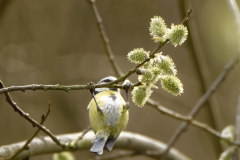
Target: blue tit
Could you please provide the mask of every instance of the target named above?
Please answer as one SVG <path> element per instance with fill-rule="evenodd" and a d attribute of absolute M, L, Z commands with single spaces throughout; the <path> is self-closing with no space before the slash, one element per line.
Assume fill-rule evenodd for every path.
<path fill-rule="evenodd" d="M 108 149 L 106 150 L 111 151 L 114 145 L 116 140 L 120 134 L 126 127 L 128 123 L 129 115 L 128 111 L 129 107 L 124 100 L 121 95 L 119 89 L 115 88 L 97 88 L 92 91 L 93 97 L 88 106 L 90 124 L 93 130 L 96 135 L 96 139 L 92 142 L 93 144 L 90 151 L 99 155 L 103 155 L 103 149 Z M 103 84 L 111 82 L 117 79 L 114 77 L 110 76 L 100 80 L 97 84 Z"/>

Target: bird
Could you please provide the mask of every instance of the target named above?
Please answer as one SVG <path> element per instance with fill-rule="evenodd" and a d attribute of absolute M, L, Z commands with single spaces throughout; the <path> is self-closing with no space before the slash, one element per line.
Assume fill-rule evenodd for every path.
<path fill-rule="evenodd" d="M 129 103 L 127 97 L 127 104 L 121 95 L 119 88 L 95 88 L 91 91 L 92 95 L 92 98 L 87 108 L 89 113 L 89 119 L 91 127 L 94 132 L 96 136 L 95 140 L 92 141 L 93 144 L 90 151 L 99 155 L 102 155 L 104 149 L 111 151 L 116 141 L 120 134 L 126 127 L 128 123 L 129 117 Z M 116 78 L 112 76 L 108 76 L 100 80 L 97 84 L 103 84 L 111 82 L 116 80 Z M 126 93 L 127 96 L 127 90 Z"/>

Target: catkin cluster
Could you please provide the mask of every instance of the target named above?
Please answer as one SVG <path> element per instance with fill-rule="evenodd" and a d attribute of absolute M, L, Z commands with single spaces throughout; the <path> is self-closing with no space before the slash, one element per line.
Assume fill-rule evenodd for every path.
<path fill-rule="evenodd" d="M 177 73 L 176 67 L 172 59 L 168 55 L 164 55 L 161 53 L 156 53 L 153 58 L 150 58 L 149 52 L 146 51 L 142 48 L 136 48 L 128 53 L 127 57 L 130 62 L 137 64 L 143 64 L 138 70 L 138 79 L 142 85 L 134 87 L 132 91 L 132 99 L 134 103 L 138 106 L 143 107 L 147 100 L 151 96 L 152 92 L 152 88 L 158 88 L 156 85 L 157 82 L 160 81 L 162 88 L 175 96 L 180 95 L 183 91 L 183 85 L 180 80 L 176 77 Z M 175 46 L 180 45 L 186 40 L 188 33 L 187 29 L 183 24 L 177 25 L 172 24 L 171 29 L 167 28 L 167 27 L 164 21 L 161 17 L 156 16 L 151 19 L 149 30 L 153 40 L 157 42 L 161 43 L 168 40 Z"/>
<path fill-rule="evenodd" d="M 156 16 L 151 19 L 149 30 L 153 40 L 156 42 L 163 42 L 168 39 L 176 48 L 177 45 L 181 45 L 187 38 L 188 32 L 187 27 L 182 24 L 176 25 L 172 24 L 171 27 L 171 29 L 166 27 L 168 26 L 166 25 L 164 20 L 161 17 L 157 16 Z"/>

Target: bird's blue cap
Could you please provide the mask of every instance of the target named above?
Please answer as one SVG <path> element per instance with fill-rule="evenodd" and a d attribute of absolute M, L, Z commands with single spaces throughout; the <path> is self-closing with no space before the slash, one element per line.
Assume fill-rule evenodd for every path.
<path fill-rule="evenodd" d="M 97 84 L 103 84 L 111 82 L 117 80 L 117 78 L 112 76 L 107 76 L 109 77 L 106 77 L 100 80 Z M 119 92 L 118 91 L 120 90 L 117 88 L 96 88 L 94 92 L 95 95 L 100 92 L 107 90 L 111 90 Z"/>

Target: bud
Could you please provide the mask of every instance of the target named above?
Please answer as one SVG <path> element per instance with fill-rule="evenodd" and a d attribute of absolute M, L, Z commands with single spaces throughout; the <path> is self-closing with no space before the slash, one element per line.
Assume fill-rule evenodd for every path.
<path fill-rule="evenodd" d="M 165 40 L 164 36 L 167 32 L 167 30 L 168 30 L 166 25 L 164 21 L 161 17 L 155 16 L 153 17 L 155 18 L 151 18 L 150 26 L 149 28 L 150 34 L 153 38 L 155 42 L 163 42 Z"/>
<path fill-rule="evenodd" d="M 152 83 L 152 82 L 154 75 L 150 70 L 144 70 L 143 74 L 138 76 L 138 80 L 143 83 L 148 84 Z"/>
<path fill-rule="evenodd" d="M 230 147 L 228 148 L 223 152 L 221 154 L 219 158 L 219 160 L 232 160 L 233 158 L 234 153 L 235 149 L 234 147 Z"/>
<path fill-rule="evenodd" d="M 229 140 L 230 141 L 234 141 L 234 135 L 235 129 L 233 125 L 230 125 L 226 126 L 223 130 L 222 129 L 221 136 Z"/>
<path fill-rule="evenodd" d="M 143 107 L 147 100 L 151 95 L 152 91 L 153 90 L 149 89 L 151 88 L 144 85 L 136 87 L 134 87 L 134 88 L 131 93 L 132 93 L 132 100 L 137 106 L 142 107 Z"/>
<path fill-rule="evenodd" d="M 127 56 L 127 57 L 132 63 L 139 64 L 145 61 L 148 56 L 148 52 L 146 51 L 142 48 L 136 48 L 138 49 L 134 49 L 134 50 L 129 52 Z"/>
<path fill-rule="evenodd" d="M 183 24 L 177 25 L 172 24 L 171 27 L 171 28 L 168 32 L 166 38 L 167 36 L 167 40 L 168 38 L 170 42 L 176 47 L 177 45 L 181 45 L 187 38 L 188 33 L 187 26 L 186 28 Z"/>
<path fill-rule="evenodd" d="M 165 56 L 161 55 L 157 57 L 156 56 L 157 67 L 161 70 L 163 74 L 168 75 L 174 75 L 174 77 L 177 73 L 177 70 L 175 69 L 175 65 L 172 59 L 168 56 Z"/>
<path fill-rule="evenodd" d="M 151 58 L 148 62 L 144 63 L 144 66 L 143 64 L 142 68 L 147 69 L 151 68 L 153 65 L 154 60 L 152 59 Z"/>
<path fill-rule="evenodd" d="M 153 74 L 154 75 L 152 79 L 152 84 L 154 84 L 158 81 L 159 81 L 161 73 L 162 72 L 158 69 L 160 68 L 154 67 L 152 67 L 151 71 Z"/>
<path fill-rule="evenodd" d="M 183 93 L 183 85 L 179 79 L 176 77 L 171 75 L 169 76 L 162 76 L 161 79 L 162 88 L 170 93 L 171 93 L 176 96 L 178 95 L 182 95 L 180 94 Z"/>

